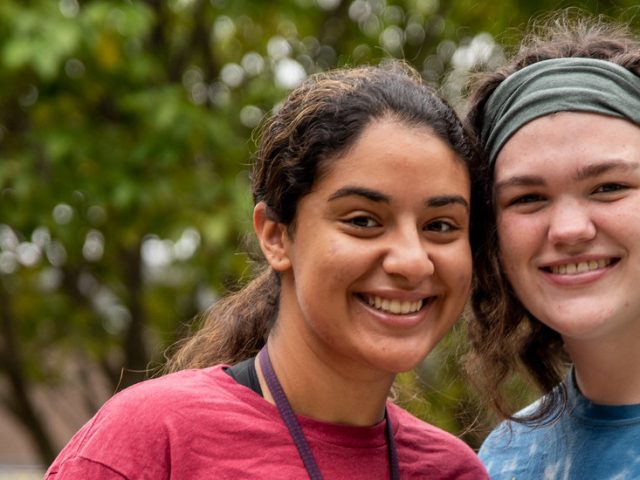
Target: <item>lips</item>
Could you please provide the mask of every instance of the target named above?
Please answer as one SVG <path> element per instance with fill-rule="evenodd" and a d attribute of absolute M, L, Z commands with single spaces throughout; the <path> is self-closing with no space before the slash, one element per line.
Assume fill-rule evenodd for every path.
<path fill-rule="evenodd" d="M 603 269 L 618 261 L 618 259 L 606 258 L 596 259 L 578 262 L 557 264 L 542 268 L 546 271 L 558 275 L 577 275 Z"/>
<path fill-rule="evenodd" d="M 368 296 L 369 295 L 361 297 L 367 304 L 377 310 L 398 315 L 411 314 L 419 311 L 424 305 L 426 301 L 425 299 L 420 299 L 415 301 L 411 301 L 385 298 L 376 295 Z"/>

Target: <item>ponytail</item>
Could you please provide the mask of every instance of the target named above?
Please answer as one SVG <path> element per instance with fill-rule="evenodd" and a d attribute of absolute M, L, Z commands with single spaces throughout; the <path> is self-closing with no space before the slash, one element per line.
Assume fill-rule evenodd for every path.
<path fill-rule="evenodd" d="M 279 304 L 280 280 L 278 273 L 270 267 L 266 267 L 242 289 L 219 300 L 201 316 L 202 326 L 193 335 L 177 345 L 177 350 L 170 356 L 163 370 L 168 373 L 190 368 L 203 368 L 218 364 L 234 364 L 256 355 L 264 345 L 277 317 Z"/>

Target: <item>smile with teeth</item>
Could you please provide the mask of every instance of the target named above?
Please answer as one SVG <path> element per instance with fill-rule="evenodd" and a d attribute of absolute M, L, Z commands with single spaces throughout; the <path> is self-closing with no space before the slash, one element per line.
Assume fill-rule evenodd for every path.
<path fill-rule="evenodd" d="M 575 263 L 570 263 L 548 267 L 547 270 L 555 274 L 564 275 L 575 275 L 585 273 L 587 272 L 604 268 L 608 266 L 612 263 L 612 259 L 601 259 L 599 260 L 594 260 Z"/>
<path fill-rule="evenodd" d="M 365 301 L 372 307 L 378 310 L 395 314 L 408 314 L 418 312 L 423 306 L 426 300 L 422 299 L 415 301 L 403 301 L 395 299 L 389 299 L 376 296 L 366 296 Z"/>

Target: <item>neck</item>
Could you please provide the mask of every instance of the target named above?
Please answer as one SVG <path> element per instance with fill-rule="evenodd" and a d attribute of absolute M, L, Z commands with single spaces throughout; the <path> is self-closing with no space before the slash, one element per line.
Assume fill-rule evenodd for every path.
<path fill-rule="evenodd" d="M 607 405 L 619 405 L 640 404 L 640 371 L 637 367 L 640 362 L 640 351 L 637 347 L 638 335 L 633 334 L 617 342 L 607 342 L 600 339 L 592 341 L 585 341 L 565 340 L 566 347 L 575 365 L 576 381 L 581 392 L 590 400 L 596 403 Z"/>
<path fill-rule="evenodd" d="M 335 364 L 324 362 L 321 356 L 307 349 L 291 348 L 275 334 L 269 338 L 269 355 L 274 370 L 291 406 L 295 413 L 324 422 L 362 426 L 369 426 L 380 422 L 384 416 L 384 409 L 389 392 L 395 376 L 390 374 L 375 376 L 356 375 L 354 371 Z M 258 377 L 266 400 L 273 404 L 274 400 L 266 384 L 259 362 L 256 362 Z"/>

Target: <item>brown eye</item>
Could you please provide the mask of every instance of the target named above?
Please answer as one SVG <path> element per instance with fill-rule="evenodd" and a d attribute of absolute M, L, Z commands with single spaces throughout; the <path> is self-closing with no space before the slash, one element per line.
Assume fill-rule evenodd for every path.
<path fill-rule="evenodd" d="M 607 183 L 599 186 L 595 189 L 594 193 L 605 193 L 618 192 L 618 191 L 626 189 L 627 187 L 621 184 L 617 183 Z"/>
<path fill-rule="evenodd" d="M 437 221 L 429 223 L 426 227 L 426 230 L 436 232 L 443 233 L 447 233 L 459 230 L 459 228 L 451 223 L 446 221 Z"/>
<path fill-rule="evenodd" d="M 371 228 L 376 227 L 380 225 L 377 221 L 370 217 L 366 216 L 358 216 L 347 220 L 347 224 L 348 223 L 359 228 Z"/>
<path fill-rule="evenodd" d="M 522 195 L 514 198 L 507 204 L 510 205 L 527 204 L 542 201 L 545 199 L 543 197 L 537 194 L 525 194 L 527 195 Z"/>

